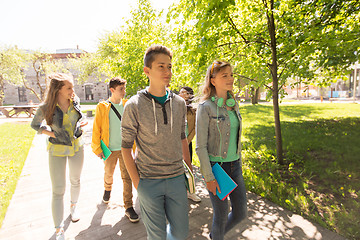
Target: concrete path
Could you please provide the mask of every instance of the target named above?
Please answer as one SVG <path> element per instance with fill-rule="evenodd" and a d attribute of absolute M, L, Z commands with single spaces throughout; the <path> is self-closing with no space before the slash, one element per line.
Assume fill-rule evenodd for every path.
<path fill-rule="evenodd" d="M 92 153 L 90 147 L 92 120 L 91 118 L 89 124 L 85 129 L 85 161 L 81 181 L 81 192 L 78 207 L 82 219 L 76 223 L 71 222 L 69 216 L 69 179 L 65 195 L 65 221 L 66 239 L 89 240 L 103 239 L 108 240 L 115 239 L 138 240 L 146 239 L 146 233 L 142 221 L 136 224 L 130 223 L 124 215 L 124 210 L 122 198 L 122 186 L 119 169 L 116 169 L 111 201 L 107 206 L 101 202 L 103 191 L 103 162 Z M 40 135 L 36 135 L 26 161 L 20 178 L 10 204 L 0 232 L 0 239 L 5 240 L 48 239 L 55 239 L 51 210 L 51 185 L 49 176 L 45 137 Z M 345 239 L 335 233 L 321 227 L 252 193 L 248 192 L 248 201 L 249 215 L 247 219 L 226 235 L 226 239 L 230 240 L 239 239 L 257 240 L 270 239 L 309 239 L 340 240 Z M 203 183 L 198 180 L 197 191 L 204 200 L 200 203 L 194 203 L 189 200 L 190 233 L 188 239 L 207 239 L 211 227 L 212 213 L 211 203 Z M 139 213 L 139 204 L 137 198 L 136 191 L 134 190 L 135 209 Z M 201 178 L 197 169 L 197 179 Z"/>

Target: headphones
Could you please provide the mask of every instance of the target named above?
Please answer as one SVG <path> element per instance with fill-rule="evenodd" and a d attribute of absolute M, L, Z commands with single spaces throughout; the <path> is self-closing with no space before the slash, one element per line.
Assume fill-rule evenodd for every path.
<path fill-rule="evenodd" d="M 214 96 L 213 97 L 212 95 L 211 100 L 217 104 L 217 107 L 222 107 L 224 104 L 224 99 L 222 98 L 218 98 Z M 228 97 L 229 97 L 226 101 L 226 105 L 229 107 L 234 107 L 235 105 L 235 101 L 229 93 L 228 92 Z"/>

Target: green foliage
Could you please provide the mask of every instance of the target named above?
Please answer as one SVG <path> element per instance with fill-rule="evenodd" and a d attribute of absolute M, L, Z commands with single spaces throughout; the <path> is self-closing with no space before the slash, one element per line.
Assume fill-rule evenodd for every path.
<path fill-rule="evenodd" d="M 271 119 L 273 114 L 271 106 L 261 105 L 248 105 L 239 107 L 243 118 L 243 171 L 247 189 L 273 201 L 326 227 L 343 235 L 349 239 L 358 239 L 360 235 L 360 224 L 355 213 L 360 211 L 359 197 L 360 191 L 360 167 L 358 163 L 358 158 L 360 151 L 357 144 L 360 134 L 358 127 L 360 123 L 360 106 L 356 104 L 308 104 L 304 105 L 281 105 L 282 117 L 282 126 L 285 154 L 284 165 L 280 165 L 275 161 L 274 126 Z"/>
<path fill-rule="evenodd" d="M 4 93 L 3 91 L 4 81 L 7 81 L 11 83 L 17 84 L 21 83 L 24 78 L 23 68 L 25 70 L 25 64 L 27 59 L 27 55 L 24 51 L 20 50 L 15 47 L 1 47 L 0 50 L 0 105 L 4 104 L 3 103 Z"/>
<path fill-rule="evenodd" d="M 358 51 L 359 39 L 360 29 L 348 25 L 358 23 L 359 17 L 359 11 L 357 1 L 310 1 L 300 2 L 296 0 L 279 1 L 275 0 L 257 0 L 253 1 L 239 0 L 235 1 L 187 0 L 180 0 L 178 5 L 170 11 L 169 18 L 177 16 L 177 26 L 174 39 L 176 39 L 180 49 L 186 49 L 186 54 L 180 55 L 182 63 L 189 63 L 189 67 L 182 77 L 195 80 L 200 79 L 206 68 L 212 61 L 218 58 L 229 61 L 235 66 L 234 71 L 238 81 L 245 79 L 251 82 L 246 84 L 256 88 L 262 85 L 270 90 L 267 95 L 273 99 L 277 160 L 283 164 L 283 151 L 279 107 L 279 94 L 281 98 L 286 92 L 281 88 L 286 84 L 289 77 L 297 77 L 313 82 L 318 79 L 312 77 L 323 68 L 330 68 L 329 72 L 334 69 L 343 74 L 339 69 L 344 69 L 359 59 Z M 330 84 L 329 78 L 323 78 L 321 85 Z M 344 43 L 344 47 L 337 48 L 335 43 Z M 356 10 L 348 10 L 355 5 Z M 331 11 L 323 11 L 328 7 Z M 352 29 L 351 35 L 348 30 Z"/>
<path fill-rule="evenodd" d="M 21 85 L 28 89 L 37 97 L 39 101 L 43 101 L 45 96 L 47 85 L 46 79 L 49 74 L 53 72 L 64 72 L 68 73 L 69 71 L 61 60 L 53 59 L 50 54 L 44 53 L 40 51 L 27 52 L 23 50 L 18 49 L 15 47 L 2 47 L 0 50 L 0 105 L 2 105 L 3 97 L 3 85 L 4 81 L 17 85 Z M 28 71 L 35 71 L 35 85 L 28 83 L 28 79 L 26 77 Z"/>
<path fill-rule="evenodd" d="M 149 84 L 145 74 L 143 72 L 143 57 L 146 49 L 153 44 L 159 44 L 171 47 L 168 41 L 168 29 L 160 20 L 162 17 L 162 13 L 157 13 L 152 7 L 149 0 L 139 0 L 137 8 L 132 10 L 130 19 L 126 21 L 126 24 L 117 31 L 109 33 L 103 36 L 100 41 L 98 54 L 101 60 L 104 64 L 100 68 L 109 76 L 120 76 L 127 80 L 127 94 L 132 95 Z"/>
<path fill-rule="evenodd" d="M 19 178 L 34 136 L 34 131 L 30 127 L 28 123 L 4 123 L 0 125 L 0 136 L 7 136 L 0 139 L 0 193 L 1 197 L 0 202 L 0 227 L 5 215 L 6 211 L 16 187 L 17 182 Z"/>
<path fill-rule="evenodd" d="M 176 16 L 178 20 L 173 39 L 177 41 L 180 52 L 186 50 L 181 56 L 181 62 L 190 63 L 187 76 L 193 75 L 194 81 L 198 81 L 204 74 L 206 67 L 215 59 L 222 59 L 230 61 L 235 67 L 235 72 L 239 75 L 238 80 L 242 80 L 257 87 L 264 85 L 268 86 L 274 80 L 272 74 L 276 74 L 279 79 L 280 86 L 285 84 L 288 77 L 297 76 L 308 82 L 314 82 L 318 79 L 313 77 L 323 68 L 339 75 L 344 74 L 344 70 L 359 59 L 359 11 L 359 1 L 296 1 L 292 0 L 282 1 L 247 1 L 243 0 L 231 1 L 206 1 L 182 0 L 168 15 L 169 20 Z M 273 54 L 276 54 L 277 73 L 269 69 L 274 63 Z M 272 17 L 274 18 L 275 30 L 274 40 L 270 27 Z M 329 84 L 330 78 L 326 78 L 327 82 L 321 79 L 321 85 Z"/>
<path fill-rule="evenodd" d="M 71 67 L 71 69 L 75 70 L 78 74 L 77 79 L 78 83 L 82 83 L 87 81 L 90 77 L 94 77 L 96 79 L 101 80 L 103 76 L 106 76 L 104 71 L 101 71 L 101 70 L 105 64 L 99 56 L 95 53 L 84 53 L 79 56 L 78 57 L 75 53 L 70 57 L 68 57 L 69 64 Z"/>

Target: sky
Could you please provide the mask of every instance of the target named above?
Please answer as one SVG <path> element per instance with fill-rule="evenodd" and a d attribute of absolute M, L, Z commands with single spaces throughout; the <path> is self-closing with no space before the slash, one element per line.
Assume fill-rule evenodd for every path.
<path fill-rule="evenodd" d="M 0 47 L 9 46 L 16 46 L 21 49 L 38 50 L 53 53 L 58 49 L 74 48 L 78 47 L 88 52 L 96 52 L 98 40 L 103 34 L 119 29 L 120 26 L 124 25 L 126 19 L 129 19 L 131 9 L 136 7 L 137 0 L 32 0 L 0 0 Z M 158 10 L 167 9 L 174 0 L 150 0 L 154 8 Z"/>

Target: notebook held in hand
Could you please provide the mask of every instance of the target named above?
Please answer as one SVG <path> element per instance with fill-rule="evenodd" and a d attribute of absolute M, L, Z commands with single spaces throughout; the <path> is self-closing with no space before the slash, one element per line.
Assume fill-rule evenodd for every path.
<path fill-rule="evenodd" d="M 219 199 L 223 200 L 238 186 L 232 179 L 223 169 L 217 162 L 212 168 L 213 173 L 219 185 L 221 192 L 220 194 L 216 188 L 216 194 L 219 198 Z"/>

